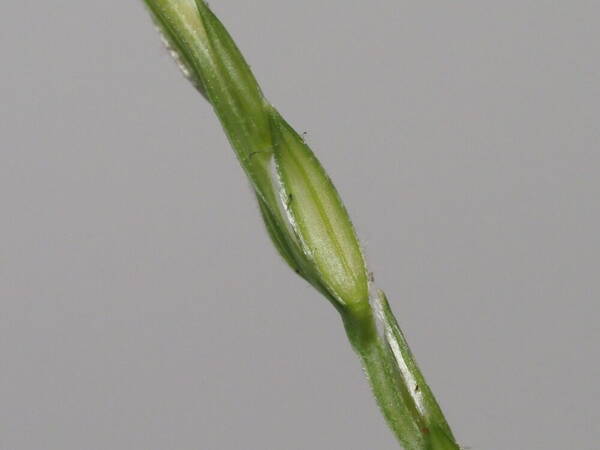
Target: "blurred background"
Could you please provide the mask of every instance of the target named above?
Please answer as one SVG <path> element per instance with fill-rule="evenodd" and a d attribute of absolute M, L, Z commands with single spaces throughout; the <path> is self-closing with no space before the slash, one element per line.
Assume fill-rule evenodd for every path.
<path fill-rule="evenodd" d="M 141 1 L 9 2 L 0 17 L 0 416 L 0 450 L 329 449 L 398 449 L 378 411 L 334 309 L 280 261 L 264 232 L 252 193 L 209 106 L 185 81 L 163 47 Z M 215 0 L 210 4 L 239 43 L 269 99 L 306 138 L 336 182 L 361 237 L 378 285 L 385 289 L 413 349 L 461 444 L 475 450 L 598 449 L 600 413 L 599 313 L 600 63 L 599 3 L 594 1 L 412 2 L 389 0 L 362 2 L 306 0 L 302 2 Z"/>

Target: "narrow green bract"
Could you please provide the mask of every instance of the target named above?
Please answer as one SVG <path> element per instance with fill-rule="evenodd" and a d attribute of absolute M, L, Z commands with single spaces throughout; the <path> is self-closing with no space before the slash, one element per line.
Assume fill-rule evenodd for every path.
<path fill-rule="evenodd" d="M 328 289 L 339 302 L 347 306 L 368 302 L 368 284 L 364 259 L 348 215 L 332 183 L 314 154 L 291 127 L 282 119 L 275 117 L 273 124 L 275 139 L 274 145 L 276 165 L 282 187 L 281 193 L 290 222 L 301 243 L 304 254 L 312 261 Z"/>

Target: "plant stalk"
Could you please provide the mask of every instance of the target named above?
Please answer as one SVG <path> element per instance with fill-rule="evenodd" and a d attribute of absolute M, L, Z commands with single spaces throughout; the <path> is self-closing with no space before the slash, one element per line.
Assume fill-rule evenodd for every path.
<path fill-rule="evenodd" d="M 366 263 L 351 220 L 333 183 L 311 149 L 265 98 L 253 74 L 229 33 L 203 0 L 144 0 L 170 51 L 186 76 L 212 106 L 253 188 L 267 229 L 274 245 L 289 266 L 326 297 L 341 314 L 350 342 L 361 359 L 376 399 L 388 423 L 405 450 L 455 450 L 459 448 L 435 399 L 416 363 L 383 293 L 370 288 Z"/>

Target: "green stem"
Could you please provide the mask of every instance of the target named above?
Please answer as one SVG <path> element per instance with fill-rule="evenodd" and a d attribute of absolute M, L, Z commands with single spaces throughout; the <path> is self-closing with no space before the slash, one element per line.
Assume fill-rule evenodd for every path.
<path fill-rule="evenodd" d="M 455 450 L 459 448 L 434 397 L 418 368 L 382 291 L 369 297 L 369 285 L 364 257 L 348 214 L 332 182 L 314 154 L 299 135 L 289 126 L 264 97 L 249 67 L 225 27 L 211 11 L 204 0 L 144 0 L 184 72 L 212 105 L 255 191 L 265 223 L 275 246 L 291 267 L 326 296 L 341 313 L 350 341 L 361 358 L 377 401 L 388 423 L 406 450 Z"/>
<path fill-rule="evenodd" d="M 439 406 L 416 363 L 414 358 L 390 308 L 384 293 L 379 291 L 373 300 L 369 309 L 342 311 L 342 315 L 350 341 L 361 359 L 379 407 L 393 432 L 406 450 L 458 450 L 459 448 Z"/>

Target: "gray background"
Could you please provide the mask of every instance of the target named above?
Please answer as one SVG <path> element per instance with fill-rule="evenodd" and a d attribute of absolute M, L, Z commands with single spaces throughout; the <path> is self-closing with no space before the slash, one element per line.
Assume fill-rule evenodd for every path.
<path fill-rule="evenodd" d="M 250 190 L 209 107 L 183 79 L 163 49 L 140 1 L 24 1 L 4 3 L 0 22 L 0 450 L 329 449 L 394 449 L 398 448 L 379 415 L 334 310 L 280 262 L 263 231 Z M 310 142 L 337 183 L 362 238 L 379 285 L 387 291 L 408 338 L 461 443 L 480 450 L 597 449 L 600 394 L 598 352 L 600 137 L 600 5 L 597 1 L 411 2 L 392 0 L 372 2 L 329 1 L 215 0 L 212 6 L 241 45 L 269 98 Z"/>

